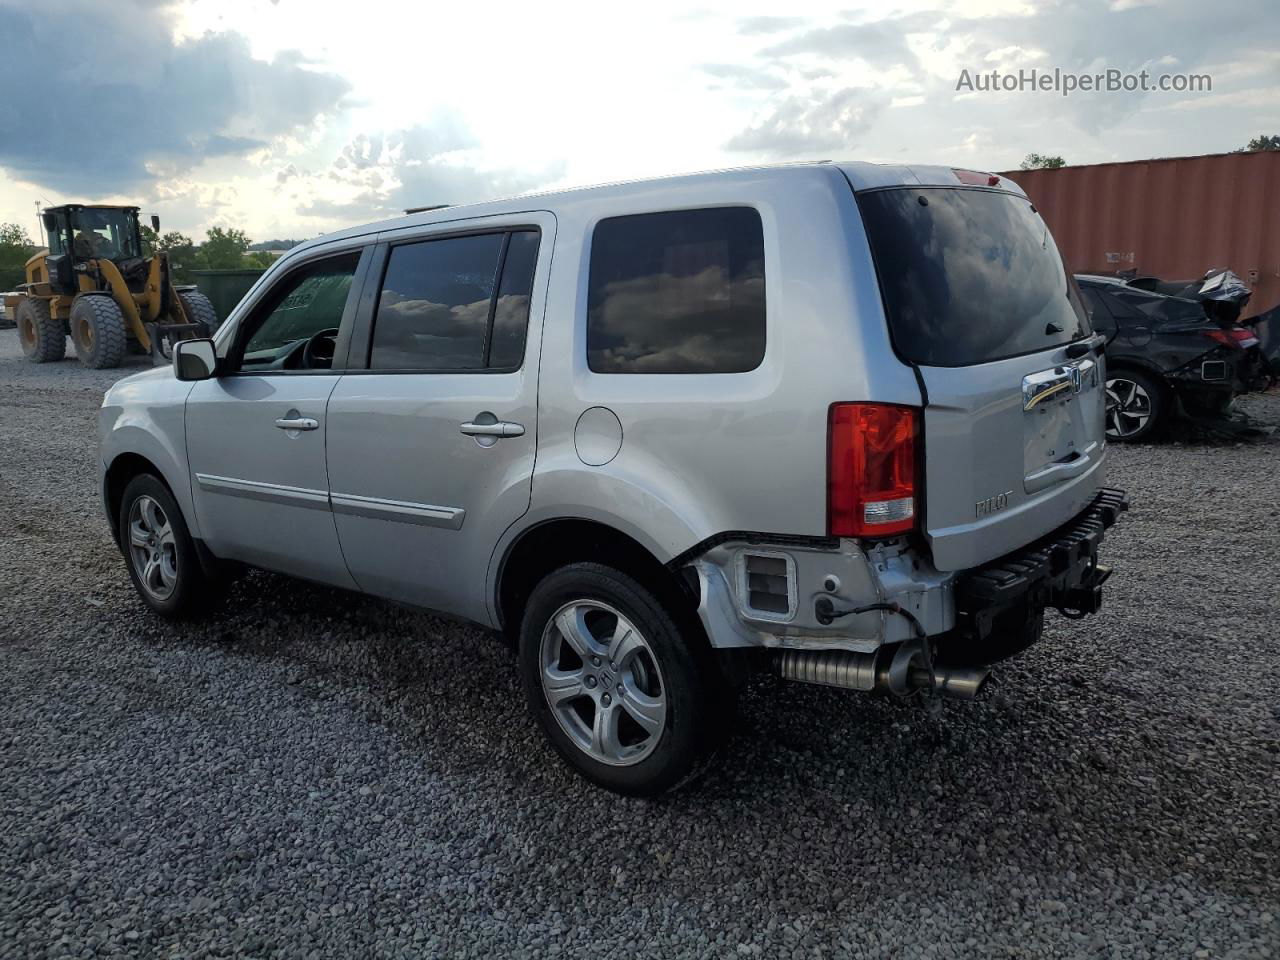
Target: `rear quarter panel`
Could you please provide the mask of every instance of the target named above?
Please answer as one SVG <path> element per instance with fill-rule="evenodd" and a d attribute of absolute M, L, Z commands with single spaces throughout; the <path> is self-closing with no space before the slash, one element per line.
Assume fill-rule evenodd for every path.
<path fill-rule="evenodd" d="M 615 196 L 594 194 L 555 210 L 559 223 L 542 347 L 538 451 L 530 511 L 504 543 L 531 524 L 557 516 L 590 517 L 630 533 L 664 563 L 711 535 L 733 530 L 816 536 L 826 535 L 826 441 L 828 406 L 837 401 L 864 400 L 918 405 L 921 397 L 912 372 L 892 354 L 870 255 L 849 184 L 835 166 L 746 171 L 631 187 Z M 598 374 L 587 368 L 586 315 L 592 233 L 597 223 L 608 216 L 745 204 L 759 211 L 765 236 L 766 357 L 756 370 L 737 374 Z M 622 425 L 623 441 L 616 458 L 601 466 L 585 466 L 575 446 L 575 424 L 586 409 L 599 406 L 613 410 Z"/>

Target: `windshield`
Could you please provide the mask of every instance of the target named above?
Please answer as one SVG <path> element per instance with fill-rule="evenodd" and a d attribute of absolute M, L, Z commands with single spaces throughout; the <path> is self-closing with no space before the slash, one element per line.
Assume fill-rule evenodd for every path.
<path fill-rule="evenodd" d="M 1061 256 L 1043 220 L 1025 198 L 1001 192 L 958 188 L 898 188 L 859 193 L 858 200 L 877 268 L 894 345 L 902 358 L 921 365 L 954 366 L 976 364 L 1047 349 L 1087 335 L 1090 331 L 1087 315 L 1068 278 Z"/>
<path fill-rule="evenodd" d="M 73 212 L 73 251 L 77 257 L 121 260 L 141 257 L 136 217 L 133 212 L 119 209 L 104 209 L 82 208 Z"/>

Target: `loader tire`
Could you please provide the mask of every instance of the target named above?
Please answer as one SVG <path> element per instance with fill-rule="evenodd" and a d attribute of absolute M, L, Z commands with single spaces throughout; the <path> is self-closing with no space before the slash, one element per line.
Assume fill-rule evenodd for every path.
<path fill-rule="evenodd" d="M 15 319 L 24 356 L 36 364 L 63 360 L 66 350 L 66 330 L 62 320 L 52 316 L 48 301 L 26 297 L 19 302 L 15 312 Z"/>
<path fill-rule="evenodd" d="M 95 369 L 118 367 L 126 355 L 127 341 L 124 315 L 118 304 L 108 296 L 94 295 L 78 297 L 72 305 L 70 323 L 72 339 L 78 357 L 85 366 Z"/>
<path fill-rule="evenodd" d="M 218 329 L 220 322 L 216 312 L 211 302 L 202 292 L 194 291 L 179 291 L 178 296 L 189 323 L 202 322 L 207 326 L 210 337 Z"/>

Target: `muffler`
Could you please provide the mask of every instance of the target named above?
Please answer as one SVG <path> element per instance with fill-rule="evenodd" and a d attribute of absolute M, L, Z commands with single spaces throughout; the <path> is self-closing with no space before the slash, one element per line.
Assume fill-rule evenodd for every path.
<path fill-rule="evenodd" d="M 775 671 L 784 679 L 865 692 L 880 690 L 903 696 L 920 689 L 930 689 L 948 697 L 971 700 L 977 698 L 989 680 L 990 669 L 970 667 L 928 666 L 929 661 L 918 641 L 910 641 L 873 653 L 838 651 L 782 650 L 774 658 Z"/>

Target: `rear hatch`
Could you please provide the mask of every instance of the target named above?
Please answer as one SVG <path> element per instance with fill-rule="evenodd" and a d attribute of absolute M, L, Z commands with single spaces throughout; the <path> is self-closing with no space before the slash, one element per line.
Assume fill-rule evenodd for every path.
<path fill-rule="evenodd" d="M 939 570 L 972 568 L 1014 550 L 1060 526 L 1085 507 L 1098 488 L 1105 441 L 1103 371 L 1085 309 L 1045 223 L 1025 197 L 1001 190 L 958 186 L 902 186 L 861 191 L 857 197 L 879 275 L 887 320 L 896 353 L 916 369 L 925 399 L 923 527 Z"/>

